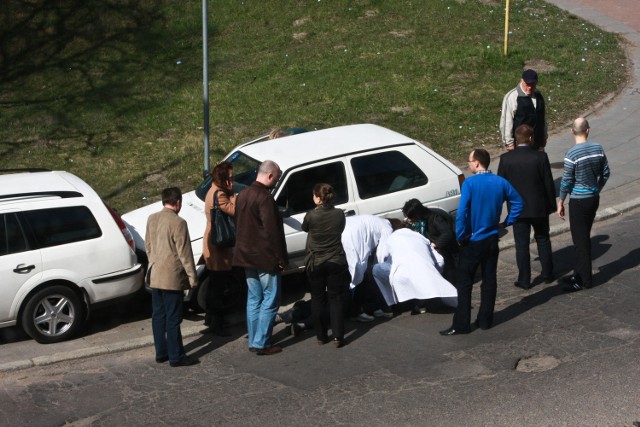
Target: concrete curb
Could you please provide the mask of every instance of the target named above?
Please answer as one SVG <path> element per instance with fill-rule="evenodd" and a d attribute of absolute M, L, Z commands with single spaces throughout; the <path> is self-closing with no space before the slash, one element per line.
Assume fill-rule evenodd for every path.
<path fill-rule="evenodd" d="M 603 221 L 640 207 L 640 197 L 619 204 L 611 207 L 607 207 L 597 212 L 594 222 L 598 222 Z M 570 231 L 569 221 L 565 221 L 562 223 L 551 226 L 550 231 L 550 235 L 555 236 Z M 500 241 L 499 246 L 500 250 L 508 249 L 514 247 L 515 243 L 511 234 L 509 237 Z"/>

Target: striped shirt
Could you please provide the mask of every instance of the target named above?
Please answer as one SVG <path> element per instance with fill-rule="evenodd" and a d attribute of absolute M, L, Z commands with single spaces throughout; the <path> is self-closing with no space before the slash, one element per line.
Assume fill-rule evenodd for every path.
<path fill-rule="evenodd" d="M 607 159 L 601 144 L 587 142 L 577 144 L 566 152 L 564 160 L 564 169 L 562 179 L 560 185 L 560 191 L 559 198 L 563 200 L 570 194 L 570 198 L 585 198 L 597 196 L 604 186 L 610 175 L 610 171 Z"/>

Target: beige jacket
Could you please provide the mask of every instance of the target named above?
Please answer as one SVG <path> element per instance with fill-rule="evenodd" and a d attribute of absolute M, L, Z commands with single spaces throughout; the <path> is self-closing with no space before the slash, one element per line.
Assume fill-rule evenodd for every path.
<path fill-rule="evenodd" d="M 151 271 L 150 288 L 169 290 L 183 290 L 197 286 L 197 277 L 188 228 L 185 220 L 179 217 L 177 213 L 170 209 L 164 208 L 159 212 L 151 215 L 148 219 L 145 240 L 145 246 Z"/>
<path fill-rule="evenodd" d="M 223 248 L 210 244 L 211 220 L 210 213 L 214 205 L 213 196 L 216 190 L 218 193 L 218 200 L 219 206 L 222 212 L 232 217 L 235 216 L 235 195 L 228 195 L 213 183 L 205 198 L 205 211 L 207 223 L 203 239 L 203 256 L 207 269 L 217 271 L 227 271 L 232 269 L 233 248 Z"/>

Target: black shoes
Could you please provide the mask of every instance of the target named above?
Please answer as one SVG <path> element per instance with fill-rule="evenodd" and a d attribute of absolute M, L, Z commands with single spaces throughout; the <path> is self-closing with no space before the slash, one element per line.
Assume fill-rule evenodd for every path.
<path fill-rule="evenodd" d="M 450 336 L 463 334 L 467 334 L 471 331 L 467 331 L 457 330 L 452 327 L 451 328 L 438 332 L 443 336 Z"/>
<path fill-rule="evenodd" d="M 169 362 L 170 366 L 173 367 L 190 366 L 195 365 L 200 363 L 200 361 L 196 359 L 191 358 L 188 356 L 184 356 L 183 358 L 175 362 Z"/>
<path fill-rule="evenodd" d="M 476 320 L 474 323 L 475 326 L 482 330 L 487 330 L 491 328 L 493 326 L 490 324 L 481 324 L 476 318 Z"/>
<path fill-rule="evenodd" d="M 343 339 L 335 338 L 332 341 L 334 347 L 336 348 L 340 348 L 344 346 L 344 341 Z"/>
<path fill-rule="evenodd" d="M 520 282 L 516 282 L 518 281 L 514 282 L 514 286 L 515 286 L 524 290 L 529 290 L 533 287 L 532 286 L 531 284 L 525 285 L 519 283 Z"/>
<path fill-rule="evenodd" d="M 155 361 L 157 362 L 155 363 L 164 363 L 168 361 L 169 360 L 167 356 L 163 356 L 165 357 L 156 357 Z"/>
<path fill-rule="evenodd" d="M 591 285 L 586 285 L 582 284 L 578 277 L 574 276 L 569 276 L 562 279 L 562 282 L 567 284 L 562 288 L 564 292 L 576 292 L 584 289 L 585 288 L 591 288 Z"/>

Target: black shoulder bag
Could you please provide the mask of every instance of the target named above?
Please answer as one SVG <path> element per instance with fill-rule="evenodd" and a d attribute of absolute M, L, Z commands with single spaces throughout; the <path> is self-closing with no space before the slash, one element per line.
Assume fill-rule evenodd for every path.
<path fill-rule="evenodd" d="M 210 243 L 215 246 L 222 247 L 231 247 L 235 245 L 236 236 L 235 225 L 233 219 L 222 211 L 219 206 L 218 195 L 218 189 L 214 193 L 214 206 L 210 212 L 211 222 Z"/>

